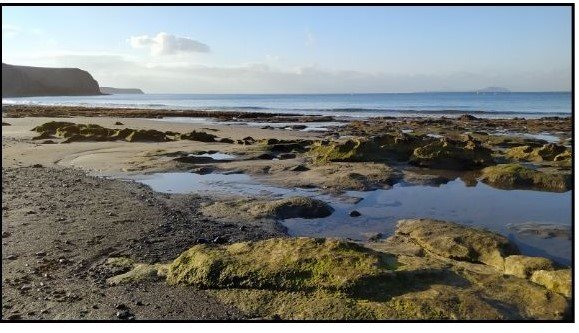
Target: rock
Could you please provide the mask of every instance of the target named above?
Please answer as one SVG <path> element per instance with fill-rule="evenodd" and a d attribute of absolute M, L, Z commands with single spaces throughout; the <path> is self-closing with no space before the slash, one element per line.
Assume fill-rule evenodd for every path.
<path fill-rule="evenodd" d="M 18 257 L 19 256 L 13 255 L 9 255 L 5 258 L 8 260 L 16 260 Z"/>
<path fill-rule="evenodd" d="M 483 169 L 481 180 L 491 186 L 503 189 L 531 189 L 556 192 L 565 192 L 572 189 L 573 180 L 570 174 L 554 173 L 548 173 L 527 168 L 518 164 L 501 164 Z"/>
<path fill-rule="evenodd" d="M 178 137 L 182 140 L 188 140 L 206 142 L 215 142 L 217 137 L 215 135 L 204 132 L 199 132 L 193 131 L 191 132 L 186 134 L 182 134 Z"/>
<path fill-rule="evenodd" d="M 349 215 L 351 217 L 357 217 L 361 216 L 361 213 L 356 210 L 354 210 L 350 212 Z"/>
<path fill-rule="evenodd" d="M 478 118 L 474 116 L 468 114 L 464 114 L 457 118 L 460 121 L 467 121 L 478 120 Z"/>
<path fill-rule="evenodd" d="M 528 223 L 512 224 L 507 224 L 507 229 L 515 230 L 518 234 L 525 235 L 532 235 L 541 238 L 545 239 L 559 237 L 557 238 L 571 239 L 572 237 L 571 227 L 567 225 L 559 225 L 539 223 L 527 222 Z"/>
<path fill-rule="evenodd" d="M 165 136 L 167 135 L 163 132 L 155 130 L 135 130 L 125 138 L 126 141 L 131 142 L 160 142 L 171 141 Z"/>
<path fill-rule="evenodd" d="M 159 264 L 150 265 L 148 264 L 135 264 L 131 270 L 125 273 L 111 277 L 106 280 L 107 284 L 111 286 L 122 284 L 139 282 L 144 281 L 157 281 L 160 277 L 159 270 L 163 270 L 163 266 Z"/>
<path fill-rule="evenodd" d="M 6 122 L 2 122 L 2 126 L 11 126 L 11 124 Z"/>
<path fill-rule="evenodd" d="M 289 127 L 293 130 L 302 130 L 307 128 L 307 126 L 305 125 L 293 125 Z"/>
<path fill-rule="evenodd" d="M 277 155 L 278 159 L 283 160 L 288 159 L 292 159 L 296 158 L 296 154 L 290 153 L 285 153 Z"/>
<path fill-rule="evenodd" d="M 313 218 L 322 218 L 331 215 L 334 210 L 333 208 L 323 201 L 307 197 L 292 197 L 283 199 L 265 202 L 255 202 L 247 204 L 244 208 L 255 218 L 272 218 L 279 219 L 300 218 L 304 218 L 308 219 Z"/>
<path fill-rule="evenodd" d="M 219 142 L 224 143 L 231 144 L 235 143 L 235 141 L 229 138 L 223 138 L 219 139 Z"/>
<path fill-rule="evenodd" d="M 134 320 L 135 318 L 133 314 L 130 311 L 126 310 L 121 310 L 116 312 L 116 316 L 118 319 L 125 320 Z"/>
<path fill-rule="evenodd" d="M 34 164 L 30 167 L 35 168 L 42 168 L 45 167 L 41 164 Z"/>
<path fill-rule="evenodd" d="M 554 268 L 553 263 L 549 259 L 538 257 L 529 257 L 521 255 L 510 255 L 505 260 L 505 274 L 517 276 L 518 277 L 527 279 L 530 278 L 533 273 L 538 270 L 553 270 Z"/>
<path fill-rule="evenodd" d="M 548 289 L 561 294 L 567 297 L 571 297 L 572 283 L 572 275 L 570 269 L 561 269 L 559 270 L 539 270 L 534 272 L 530 280 L 533 282 L 543 286 Z"/>
<path fill-rule="evenodd" d="M 365 233 L 363 234 L 366 238 L 368 242 L 378 242 L 383 236 L 383 234 L 378 232 L 371 232 L 369 233 Z"/>
<path fill-rule="evenodd" d="M 226 238 L 222 236 L 218 236 L 214 238 L 212 242 L 215 244 L 222 244 L 227 243 L 227 238 Z"/>
<path fill-rule="evenodd" d="M 537 148 L 532 147 L 527 145 L 514 147 L 506 150 L 505 155 L 513 159 L 520 161 L 530 161 L 534 162 L 551 161 L 564 161 L 572 159 L 571 150 L 564 146 L 553 143 L 549 143 Z"/>
<path fill-rule="evenodd" d="M 338 240 L 307 238 L 275 238 L 262 241 L 237 243 L 220 247 L 209 247 L 205 245 L 197 245 L 183 253 L 169 265 L 167 276 L 169 284 L 184 284 L 203 289 L 240 288 L 288 290 L 298 291 L 311 289 L 346 290 L 352 287 L 366 276 L 379 276 L 388 274 L 389 267 L 383 255 L 355 244 Z"/>
<path fill-rule="evenodd" d="M 289 170 L 291 171 L 300 172 L 308 171 L 311 170 L 307 167 L 301 164 L 290 168 Z"/>
<path fill-rule="evenodd" d="M 442 221 L 425 219 L 415 219 L 413 220 L 402 220 L 398 222 L 398 228 L 395 235 L 409 238 L 428 251 L 435 254 L 443 257 L 461 261 L 476 262 L 480 262 L 494 267 L 502 271 L 504 270 L 505 258 L 510 255 L 518 254 L 518 250 L 515 245 L 510 243 L 506 237 L 488 231 L 469 228 L 454 223 Z"/>
<path fill-rule="evenodd" d="M 117 120 L 114 124 L 114 125 L 119 126 L 124 125 L 122 122 L 118 121 Z"/>
<path fill-rule="evenodd" d="M 461 141 L 444 138 L 433 142 L 429 144 L 415 149 L 410 159 L 410 163 L 418 166 L 439 169 L 464 170 L 468 170 L 480 168 L 494 164 L 491 150 L 482 146 L 478 141 L 473 140 L 469 137 L 467 140 Z"/>
<path fill-rule="evenodd" d="M 12 235 L 11 234 L 10 232 L 9 232 L 2 232 L 2 238 L 7 238 Z"/>
<path fill-rule="evenodd" d="M 256 159 L 265 160 L 272 160 L 276 157 L 268 153 L 262 153 L 264 154 L 259 154 L 261 155 L 256 156 Z"/>

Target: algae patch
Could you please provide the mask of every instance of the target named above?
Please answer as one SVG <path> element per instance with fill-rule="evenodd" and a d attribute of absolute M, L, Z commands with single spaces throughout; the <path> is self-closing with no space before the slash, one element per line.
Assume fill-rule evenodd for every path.
<path fill-rule="evenodd" d="M 524 188 L 548 191 L 557 192 L 564 192 L 572 189 L 572 178 L 570 174 L 553 173 L 549 173 L 531 169 L 518 164 L 503 164 L 485 168 L 482 172 L 482 181 L 492 186 L 503 189 L 515 189 Z"/>

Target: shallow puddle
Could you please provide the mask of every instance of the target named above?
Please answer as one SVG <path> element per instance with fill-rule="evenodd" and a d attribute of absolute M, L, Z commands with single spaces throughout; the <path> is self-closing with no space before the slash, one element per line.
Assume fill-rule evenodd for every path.
<path fill-rule="evenodd" d="M 230 154 L 229 154 L 217 152 L 215 153 L 211 153 L 195 154 L 191 154 L 188 156 L 195 157 L 209 157 L 213 159 L 213 160 L 220 161 L 233 160 L 237 158 L 237 156 Z"/>
<path fill-rule="evenodd" d="M 130 178 L 150 186 L 156 191 L 168 193 L 188 193 L 282 197 L 297 195 L 315 197 L 331 204 L 335 211 L 330 217 L 318 219 L 290 219 L 282 221 L 292 236 L 345 237 L 357 240 L 365 240 L 365 233 L 380 232 L 386 237 L 393 233 L 398 220 L 408 218 L 428 218 L 452 221 L 466 225 L 486 228 L 500 233 L 508 237 L 518 245 L 524 254 L 549 257 L 563 264 L 571 264 L 571 240 L 564 238 L 555 238 L 544 239 L 531 235 L 519 235 L 506 225 L 531 222 L 571 226 L 571 191 L 564 193 L 556 193 L 522 190 L 499 190 L 482 183 L 470 187 L 458 179 L 439 186 L 413 186 L 398 184 L 387 190 L 361 191 L 349 191 L 339 197 L 322 194 L 312 189 L 288 189 L 264 184 L 246 174 L 213 174 L 201 175 L 193 173 L 159 173 Z M 362 214 L 358 217 L 350 217 L 349 214 L 354 209 Z"/>

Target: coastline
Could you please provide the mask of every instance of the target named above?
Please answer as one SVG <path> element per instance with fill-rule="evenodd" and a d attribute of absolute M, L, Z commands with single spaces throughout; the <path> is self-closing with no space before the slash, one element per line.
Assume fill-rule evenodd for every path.
<path fill-rule="evenodd" d="M 312 122 L 336 122 L 336 118 L 280 114 L 185 112 L 191 118 L 215 118 L 215 122 L 183 123 L 159 121 L 158 117 L 184 116 L 179 111 L 3 106 L 3 219 L 3 273 L 8 280 L 4 285 L 9 292 L 3 298 L 3 317 L 8 319 L 51 318 L 119 319 L 118 312 L 127 311 L 138 319 L 164 319 L 177 318 L 222 319 L 273 318 L 270 313 L 256 311 L 253 304 L 241 302 L 236 293 L 203 292 L 182 286 L 167 286 L 163 279 L 143 280 L 112 287 L 102 281 L 128 270 L 106 266 L 109 258 L 128 257 L 135 262 L 144 264 L 167 263 L 194 244 L 207 242 L 216 248 L 244 241 L 256 241 L 288 236 L 278 219 L 252 216 L 264 199 L 259 197 L 246 202 L 234 196 L 171 194 L 156 192 L 144 185 L 108 177 L 175 172 L 222 175 L 245 174 L 265 184 L 286 188 L 308 188 L 335 195 L 349 191 L 388 190 L 400 182 L 432 187 L 457 179 L 476 182 L 481 177 L 482 167 L 471 170 L 448 170 L 435 168 L 435 164 L 416 166 L 403 161 L 374 160 L 363 151 L 336 160 L 328 159 L 331 155 L 313 155 L 317 142 L 328 142 L 329 146 L 355 139 L 364 144 L 393 130 L 402 138 L 420 138 L 420 144 L 436 145 L 443 136 L 460 149 L 461 136 L 468 135 L 467 141 L 488 147 L 499 164 L 513 161 L 504 151 L 524 145 L 540 148 L 550 142 L 516 133 L 551 135 L 557 146 L 571 145 L 572 119 L 555 117 L 539 119 L 481 119 L 466 116 L 457 118 L 385 117 L 377 119 L 350 121 L 340 126 L 328 126 L 327 131 L 306 131 L 300 126 Z M 443 318 L 558 319 L 565 319 L 565 298 L 524 278 L 499 277 L 503 274 L 491 265 L 451 259 L 429 247 L 411 248 L 407 240 L 392 238 L 358 242 L 369 248 L 392 254 L 408 268 L 395 274 L 408 278 L 406 270 L 419 276 L 422 269 L 434 272 L 434 280 L 410 302 L 415 291 L 388 297 L 442 311 Z M 54 134 L 50 138 L 33 140 L 39 133 L 31 129 L 52 121 L 99 125 L 111 129 L 152 130 L 175 133 L 204 132 L 217 137 L 211 142 L 177 139 L 158 142 L 133 142 L 122 140 L 64 142 L 65 138 Z M 521 302 L 522 295 L 504 286 L 515 284 L 524 292 L 549 299 L 535 306 L 514 305 L 492 290 L 491 282 L 509 289 L 506 295 Z M 482 312 L 455 313 L 446 303 L 434 304 L 425 296 L 435 291 L 447 297 L 457 297 Z M 554 161 L 527 161 L 544 174 L 571 173 L 570 165 Z M 506 312 L 478 302 L 477 292 L 508 303 Z M 472 281 L 459 288 L 450 283 L 460 269 L 470 273 Z M 237 156 L 234 161 L 222 161 L 196 157 L 213 152 Z M 189 308 L 176 305 L 185 298 L 205 305 Z M 389 302 L 388 311 L 371 313 L 402 318 L 404 313 L 393 311 Z M 305 318 L 334 318 L 332 312 L 320 312 Z M 322 304 L 328 298 L 347 303 L 347 296 L 325 295 Z M 432 319 L 434 312 L 405 314 Z M 96 291 L 98 300 L 82 291 L 83 287 Z M 279 312 L 294 319 L 305 314 Z M 274 128 L 269 123 L 289 123 L 286 127 Z M 33 301 L 38 296 L 50 298 L 46 303 Z M 474 290 L 470 283 L 482 283 L 484 287 Z M 247 126 L 248 121 L 262 123 L 262 126 Z M 449 287 L 441 289 L 433 285 L 449 283 Z M 115 237 L 98 237 L 106 231 Z M 70 245 L 88 242 L 84 248 Z M 159 303 L 161 295 L 173 295 Z M 258 302 L 249 293 L 246 299 Z M 270 297 L 286 297 L 285 292 Z M 106 304 L 95 310 L 93 304 Z M 234 143 L 221 142 L 225 137 Z"/>

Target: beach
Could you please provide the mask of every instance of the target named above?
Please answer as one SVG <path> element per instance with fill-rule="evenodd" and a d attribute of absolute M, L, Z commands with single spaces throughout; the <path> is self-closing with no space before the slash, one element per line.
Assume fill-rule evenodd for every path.
<path fill-rule="evenodd" d="M 414 116 L 347 119 L 330 115 L 154 109 L 3 105 L 2 150 L 3 319 L 169 319 L 204 320 L 269 319 L 565 319 L 569 317 L 571 248 L 572 117 L 556 116 L 536 118 L 481 118 L 471 115 L 420 117 Z M 263 251 L 276 254 L 280 248 L 293 249 L 309 260 L 328 260 L 334 252 L 339 260 L 314 269 L 296 259 L 283 257 L 285 268 L 259 255 Z M 188 268 L 187 255 L 203 257 L 216 273 Z M 334 266 L 377 260 L 378 264 L 353 266 L 361 275 L 345 274 Z M 362 291 L 369 284 L 380 290 L 369 296 Z M 274 289 L 268 280 L 280 282 Z"/>

